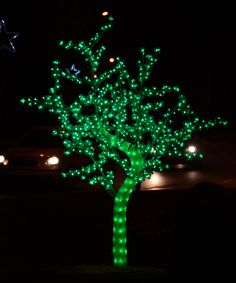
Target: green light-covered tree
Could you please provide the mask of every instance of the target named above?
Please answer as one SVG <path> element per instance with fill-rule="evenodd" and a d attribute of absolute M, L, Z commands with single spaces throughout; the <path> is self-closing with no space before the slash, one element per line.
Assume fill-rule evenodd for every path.
<path fill-rule="evenodd" d="M 192 110 L 180 88 L 176 86 L 163 86 L 159 89 L 155 86 L 149 86 L 147 82 L 153 67 L 157 60 L 160 49 L 154 49 L 152 53 L 147 53 L 143 47 L 140 52 L 136 77 L 132 77 L 129 73 L 124 62 L 120 58 L 116 58 L 109 70 L 101 71 L 102 56 L 106 48 L 99 44 L 103 33 L 111 29 L 113 20 L 111 15 L 95 35 L 87 42 L 81 41 L 77 43 L 60 41 L 58 45 L 68 50 L 72 49 L 78 52 L 85 60 L 85 65 L 89 65 L 89 70 L 84 76 L 82 72 L 69 72 L 61 67 L 61 62 L 53 61 L 52 74 L 56 84 L 50 89 L 50 94 L 38 99 L 29 97 L 20 101 L 31 106 L 37 106 L 40 110 L 45 109 L 58 116 L 59 128 L 52 133 L 61 137 L 65 147 L 65 154 L 69 155 L 74 152 L 87 155 L 90 161 L 87 165 L 83 164 L 80 168 L 61 173 L 65 177 L 79 176 L 82 180 L 88 179 L 90 184 L 103 186 L 114 198 L 113 223 L 113 261 L 115 266 L 123 267 L 127 265 L 126 224 L 126 213 L 129 200 L 136 184 L 151 176 L 154 171 L 161 171 L 169 166 L 162 159 L 166 156 L 184 156 L 188 159 L 196 157 L 197 153 L 190 153 L 183 150 L 185 142 L 189 140 L 194 132 L 217 125 L 227 124 L 218 117 L 212 120 L 201 120 Z M 68 80 L 74 83 L 78 90 L 78 95 L 74 102 L 69 105 L 64 102 L 62 80 Z M 119 164 L 126 176 L 123 183 L 118 189 L 114 189 L 114 170 L 106 166 L 110 159 Z M 172 97 L 169 101 L 168 95 Z M 86 111 L 89 107 L 91 111 Z"/>

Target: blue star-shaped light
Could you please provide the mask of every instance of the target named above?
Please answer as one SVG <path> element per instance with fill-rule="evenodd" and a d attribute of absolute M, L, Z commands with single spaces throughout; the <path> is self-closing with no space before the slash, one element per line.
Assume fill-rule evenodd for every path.
<path fill-rule="evenodd" d="M 68 67 L 66 70 L 67 72 L 74 73 L 76 75 L 78 75 L 81 71 L 80 70 L 76 68 L 75 64 L 72 64 L 71 68 L 69 69 Z"/>
<path fill-rule="evenodd" d="M 20 33 L 14 32 L 7 32 L 5 25 L 5 24 L 4 20 L 0 20 L 0 49 L 5 47 L 6 48 L 10 50 L 11 52 L 15 52 L 16 50 L 12 42 L 12 40 L 16 38 L 19 34 Z"/>

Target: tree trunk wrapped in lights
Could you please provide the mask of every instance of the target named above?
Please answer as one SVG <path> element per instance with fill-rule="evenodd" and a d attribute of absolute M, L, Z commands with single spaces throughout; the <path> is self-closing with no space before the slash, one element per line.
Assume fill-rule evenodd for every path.
<path fill-rule="evenodd" d="M 58 116 L 59 130 L 54 130 L 53 134 L 60 136 L 63 141 L 66 156 L 72 153 L 85 154 L 91 162 L 80 168 L 63 172 L 61 176 L 68 177 L 79 176 L 82 180 L 88 179 L 90 184 L 103 186 L 114 198 L 113 223 L 113 255 L 114 265 L 121 267 L 127 266 L 126 226 L 126 213 L 128 202 L 136 184 L 151 176 L 152 172 L 165 170 L 169 167 L 162 157 L 169 156 L 183 156 L 188 159 L 199 157 L 196 152 L 192 153 L 183 150 L 185 144 L 195 131 L 205 129 L 216 125 L 227 124 L 219 116 L 213 120 L 200 120 L 192 109 L 178 86 L 163 86 L 159 89 L 154 86 L 149 86 L 147 82 L 153 66 L 157 61 L 160 50 L 155 48 L 152 53 L 147 53 L 143 47 L 140 51 L 140 60 L 138 60 L 138 73 L 136 77 L 132 77 L 127 70 L 125 63 L 119 57 L 115 59 L 109 70 L 102 71 L 101 65 L 105 49 L 104 45 L 98 45 L 103 34 L 112 27 L 112 17 L 107 17 L 107 21 L 93 37 L 87 42 L 81 41 L 77 43 L 60 41 L 58 46 L 76 51 L 85 59 L 85 68 L 79 71 L 74 67 L 69 71 L 58 61 L 53 61 L 52 73 L 55 83 L 49 94 L 41 98 L 28 98 L 20 100 L 30 106 L 36 105 L 40 110 L 45 109 Z M 119 189 L 114 189 L 114 172 L 107 169 L 107 164 L 110 159 L 120 165 L 126 177 Z M 79 92 L 74 102 L 69 105 L 65 103 L 64 95 L 63 80 L 72 81 Z"/>

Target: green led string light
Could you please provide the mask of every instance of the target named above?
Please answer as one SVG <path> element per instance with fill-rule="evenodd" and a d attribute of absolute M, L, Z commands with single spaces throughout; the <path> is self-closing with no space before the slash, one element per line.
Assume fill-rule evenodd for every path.
<path fill-rule="evenodd" d="M 88 42 L 80 41 L 79 43 L 60 41 L 59 45 L 67 50 L 71 49 L 78 52 L 85 60 L 85 65 L 89 66 L 90 71 L 86 73 L 82 71 L 78 74 L 66 71 L 59 60 L 53 62 L 51 71 L 54 82 L 54 86 L 50 89 L 49 94 L 41 98 L 27 98 L 20 101 L 30 106 L 36 106 L 40 110 L 45 109 L 58 116 L 59 130 L 54 130 L 53 134 L 62 137 L 66 155 L 76 152 L 87 156 L 90 162 L 80 168 L 62 173 L 63 177 L 79 176 L 82 180 L 88 179 L 90 184 L 103 186 L 114 198 L 113 225 L 113 250 L 114 266 L 127 267 L 126 224 L 126 211 L 130 197 L 137 183 L 142 181 L 156 171 L 162 171 L 168 167 L 168 163 L 162 159 L 166 156 L 183 156 L 188 159 L 199 157 L 196 153 L 183 152 L 184 145 L 191 137 L 194 132 L 218 125 L 226 125 L 225 121 L 218 117 L 212 120 L 201 120 L 192 110 L 180 88 L 176 86 L 163 86 L 159 88 L 147 84 L 151 71 L 159 56 L 160 49 L 155 49 L 149 54 L 143 47 L 140 51 L 140 58 L 138 62 L 138 77 L 132 77 L 129 73 L 123 60 L 118 57 L 113 60 L 109 70 L 101 71 L 100 66 L 103 61 L 105 46 L 99 44 L 102 34 L 112 28 L 112 17 L 106 17 L 107 21 L 100 29 Z M 78 95 L 74 102 L 68 105 L 64 102 L 62 83 L 64 79 L 74 83 L 78 90 Z M 126 177 L 119 190 L 114 188 L 114 172 L 106 166 L 110 160 L 117 162 L 125 173 Z M 168 98 L 170 94 L 172 98 L 170 102 L 175 105 L 168 106 Z M 90 113 L 85 111 L 86 107 L 90 107 L 94 110 Z M 89 87 L 84 91 L 84 86 Z"/>

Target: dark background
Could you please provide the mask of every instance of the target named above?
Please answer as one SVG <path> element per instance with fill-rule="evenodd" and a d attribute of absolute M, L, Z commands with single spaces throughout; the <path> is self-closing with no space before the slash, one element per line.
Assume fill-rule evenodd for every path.
<path fill-rule="evenodd" d="M 60 39 L 77 41 L 87 39 L 96 32 L 102 22 L 101 11 L 109 10 L 115 19 L 114 28 L 107 36 L 106 42 L 110 51 L 105 55 L 123 56 L 131 71 L 135 70 L 139 47 L 161 47 L 160 60 L 155 69 L 151 81 L 161 87 L 162 83 L 177 85 L 182 88 L 193 107 L 202 117 L 213 117 L 218 114 L 230 121 L 229 130 L 235 134 L 236 117 L 234 100 L 236 67 L 235 62 L 235 11 L 232 1 L 217 3 L 191 1 L 187 4 L 179 1 L 93 1 L 59 0 L 57 1 L 6 1 L 0 4 L 0 18 L 5 20 L 7 31 L 21 33 L 13 42 L 17 51 L 13 53 L 6 49 L 0 49 L 0 145 L 11 141 L 26 128 L 49 123 L 56 123 L 56 119 L 45 111 L 41 112 L 23 106 L 20 102 L 21 97 L 40 97 L 46 95 L 52 83 L 50 76 L 51 60 L 60 59 L 69 67 L 72 63 L 77 63 L 77 58 L 74 53 L 66 52 L 56 45 Z M 227 282 L 225 276 L 235 269 L 235 189 L 227 190 L 207 183 L 187 190 L 171 190 L 139 192 L 133 195 L 128 208 L 128 243 L 130 264 L 148 265 L 174 267 L 181 277 L 192 271 L 194 277 L 205 278 L 205 267 L 208 271 L 212 280 L 213 273 L 219 280 L 219 273 L 225 270 L 223 282 Z M 1 196 L 0 215 L 1 228 L 0 239 L 0 272 L 7 266 L 18 268 L 22 274 L 23 264 L 35 265 L 43 263 L 78 264 L 111 264 L 111 246 L 112 200 L 108 194 L 97 194 L 89 190 L 72 192 L 36 194 L 35 182 L 31 193 Z M 214 150 L 214 140 L 207 147 L 212 149 L 214 156 L 219 157 L 222 147 L 234 150 L 229 152 L 232 162 L 227 165 L 229 159 L 224 158 L 219 167 L 219 160 L 213 158 L 210 162 L 226 171 L 230 167 L 230 177 L 234 176 L 235 158 L 234 142 L 220 146 L 220 150 Z M 32 278 L 39 281 L 37 271 Z M 29 268 L 24 271 L 29 277 Z M 49 183 L 45 190 L 49 190 Z"/>
<path fill-rule="evenodd" d="M 164 83 L 180 86 L 195 109 L 202 117 L 213 117 L 217 114 L 229 120 L 230 126 L 234 132 L 236 120 L 234 98 L 236 85 L 235 80 L 236 71 L 235 60 L 235 19 L 232 1 L 215 3 L 196 1 L 192 1 L 188 4 L 178 1 L 92 1 L 60 0 L 56 1 L 35 2 L 23 1 L 14 3 L 5 1 L 0 7 L 0 18 L 5 20 L 7 32 L 19 32 L 19 36 L 12 41 L 16 49 L 15 54 L 4 48 L 0 50 L 0 94 L 1 98 L 0 107 L 0 136 L 1 142 L 7 141 L 26 128 L 41 124 L 56 123 L 56 117 L 53 117 L 45 111 L 41 113 L 36 109 L 30 109 L 20 104 L 19 100 L 23 97 L 40 97 L 48 94 L 48 90 L 52 83 L 50 76 L 51 62 L 55 59 L 60 59 L 70 66 L 78 61 L 75 53 L 67 53 L 57 45 L 60 39 L 79 41 L 90 38 L 98 29 L 104 20 L 101 14 L 103 10 L 108 10 L 115 20 L 113 29 L 106 35 L 105 42 L 109 51 L 106 56 L 120 56 L 125 60 L 131 72 L 135 70 L 139 48 L 144 47 L 148 48 L 161 47 L 160 61 L 155 67 L 151 79 L 153 83 L 160 87 Z"/>

